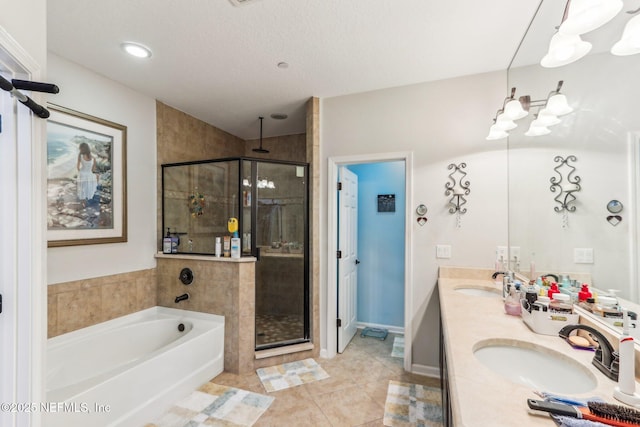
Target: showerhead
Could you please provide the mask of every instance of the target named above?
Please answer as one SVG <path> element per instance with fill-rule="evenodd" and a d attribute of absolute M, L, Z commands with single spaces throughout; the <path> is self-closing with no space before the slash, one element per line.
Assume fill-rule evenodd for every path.
<path fill-rule="evenodd" d="M 255 148 L 252 150 L 253 152 L 262 153 L 269 153 L 269 150 L 263 148 L 262 143 L 262 137 L 263 121 L 264 117 L 259 117 L 260 121 L 260 143 L 259 148 Z"/>

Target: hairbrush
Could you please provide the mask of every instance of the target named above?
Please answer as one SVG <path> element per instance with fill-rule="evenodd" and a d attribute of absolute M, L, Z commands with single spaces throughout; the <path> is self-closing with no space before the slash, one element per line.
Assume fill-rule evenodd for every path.
<path fill-rule="evenodd" d="M 554 414 L 559 415 L 599 422 L 607 425 L 619 427 L 636 427 L 640 426 L 640 411 L 624 406 L 600 402 L 587 402 L 588 407 L 579 407 L 566 404 L 539 400 L 529 399 L 527 401 L 529 408 Z"/>

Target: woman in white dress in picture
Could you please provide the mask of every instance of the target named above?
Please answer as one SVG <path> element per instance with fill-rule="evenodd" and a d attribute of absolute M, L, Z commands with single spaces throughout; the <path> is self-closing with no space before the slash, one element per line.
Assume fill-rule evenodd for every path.
<path fill-rule="evenodd" d="M 81 201 L 84 208 L 88 200 L 92 199 L 96 191 L 98 183 L 96 169 L 96 163 L 95 159 L 92 155 L 88 144 L 84 142 L 79 145 L 79 152 L 77 164 L 78 173 L 77 182 L 77 196 Z"/>

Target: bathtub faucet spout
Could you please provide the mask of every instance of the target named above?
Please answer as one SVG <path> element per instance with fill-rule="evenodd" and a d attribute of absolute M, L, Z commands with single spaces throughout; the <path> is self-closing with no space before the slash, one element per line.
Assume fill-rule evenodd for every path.
<path fill-rule="evenodd" d="M 181 301 L 188 300 L 189 298 L 189 294 L 187 293 L 181 295 L 176 297 L 174 302 L 177 304 L 178 303 Z"/>

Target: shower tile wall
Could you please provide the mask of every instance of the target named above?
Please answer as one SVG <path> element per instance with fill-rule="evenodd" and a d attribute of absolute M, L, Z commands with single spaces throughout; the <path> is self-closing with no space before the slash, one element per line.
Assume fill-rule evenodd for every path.
<path fill-rule="evenodd" d="M 307 121 L 306 128 L 310 130 L 309 134 L 302 134 L 262 139 L 264 147 L 270 150 L 270 154 L 261 154 L 251 151 L 260 144 L 257 139 L 245 141 L 164 104 L 157 101 L 157 153 L 158 175 L 157 187 L 158 195 L 158 250 L 160 250 L 163 232 L 160 228 L 162 223 L 161 200 L 161 164 L 187 161 L 244 156 L 268 159 L 277 159 L 290 161 L 309 162 L 313 185 L 311 189 L 311 260 L 311 283 L 312 315 L 311 319 L 313 340 L 316 346 L 315 350 L 259 360 L 254 360 L 254 330 L 253 319 L 249 330 L 235 331 L 241 342 L 237 345 L 243 348 L 251 346 L 250 360 L 243 361 L 251 369 L 318 355 L 319 349 L 319 275 L 319 208 L 312 195 L 319 194 L 320 155 L 319 150 L 319 98 L 311 98 L 307 105 Z M 172 304 L 176 295 L 169 293 L 164 297 Z M 259 126 L 256 118 L 256 136 L 259 136 Z M 231 328 L 231 323 L 227 323 L 227 328 Z M 256 305 L 251 305 L 252 311 Z M 159 283 L 160 289 L 164 285 Z"/>
<path fill-rule="evenodd" d="M 306 134 L 296 134 L 276 137 L 263 138 L 263 147 L 271 152 L 267 154 L 255 153 L 251 149 L 259 147 L 259 139 L 247 140 L 244 156 L 251 157 L 269 159 L 276 159 L 286 161 L 307 162 L 306 153 Z"/>
<path fill-rule="evenodd" d="M 49 338 L 142 310 L 157 305 L 156 296 L 156 278 L 155 269 L 138 271 L 56 284 L 48 285 L 48 334 Z"/>
<path fill-rule="evenodd" d="M 255 300 L 254 277 L 255 273 L 254 262 L 241 262 L 174 258 L 159 258 L 157 269 L 158 293 L 158 305 L 221 315 L 225 317 L 225 352 L 224 362 L 225 370 L 236 373 L 253 369 L 254 347 L 254 322 Z M 184 268 L 190 268 L 194 275 L 194 282 L 186 287 L 179 280 L 179 273 Z M 175 303 L 175 297 L 186 292 L 191 296 L 188 300 Z"/>

